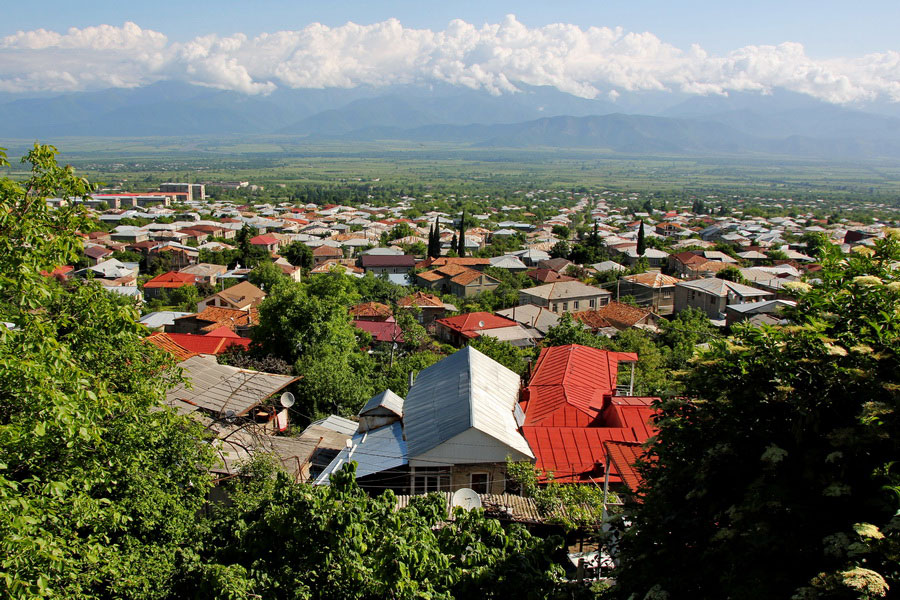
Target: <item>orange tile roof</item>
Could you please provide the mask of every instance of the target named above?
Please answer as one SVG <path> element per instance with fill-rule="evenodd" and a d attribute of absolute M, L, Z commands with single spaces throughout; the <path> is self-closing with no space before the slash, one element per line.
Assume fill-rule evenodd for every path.
<path fill-rule="evenodd" d="M 680 280 L 676 278 L 656 272 L 647 272 L 639 274 L 631 275 L 623 277 L 625 280 L 652 288 L 660 288 L 666 286 L 673 286 L 679 282 Z"/>
<path fill-rule="evenodd" d="M 147 281 L 143 287 L 146 289 L 157 289 L 164 288 L 168 289 L 179 288 L 189 285 L 194 285 L 197 279 L 193 274 L 176 272 L 167 272 L 159 275 Z"/>
<path fill-rule="evenodd" d="M 444 308 L 444 303 L 437 296 L 418 291 L 414 294 L 398 300 L 398 306 L 410 306 L 425 307 Z"/>
<path fill-rule="evenodd" d="M 197 353 L 191 351 L 177 343 L 167 333 L 154 333 L 147 337 L 145 341 L 173 355 L 179 362 L 197 355 Z"/>
<path fill-rule="evenodd" d="M 349 311 L 351 316 L 358 318 L 361 317 L 390 317 L 392 314 L 391 308 L 384 304 L 376 302 L 368 302 L 351 307 Z"/>
<path fill-rule="evenodd" d="M 485 274 L 472 269 L 466 269 L 465 271 L 457 275 L 451 279 L 452 282 L 464 286 L 469 284 Z M 493 279 L 488 276 L 484 276 L 489 279 Z"/>
<path fill-rule="evenodd" d="M 249 311 L 220 307 L 208 307 L 199 313 L 179 318 L 182 319 L 189 319 L 193 318 L 200 321 L 204 321 L 210 324 L 200 329 L 205 332 L 211 332 L 221 327 L 225 327 L 232 330 L 236 327 L 245 327 L 258 324 L 258 310 L 252 307 Z"/>

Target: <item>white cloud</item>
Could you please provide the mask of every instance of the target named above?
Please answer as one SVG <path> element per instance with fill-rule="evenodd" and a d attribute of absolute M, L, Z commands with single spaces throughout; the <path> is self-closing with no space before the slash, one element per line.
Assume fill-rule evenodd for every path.
<path fill-rule="evenodd" d="M 584 29 L 566 23 L 529 28 L 510 15 L 499 23 L 478 27 L 456 19 L 442 31 L 406 28 L 396 19 L 370 25 L 349 23 L 336 28 L 314 23 L 300 30 L 269 33 L 250 38 L 240 34 L 228 37 L 202 36 L 185 43 L 170 42 L 164 34 L 127 23 L 120 27 L 101 25 L 59 33 L 42 29 L 18 33 L 0 39 L 0 91 L 74 90 L 140 86 L 160 80 L 173 79 L 250 94 L 268 93 L 278 87 L 317 88 L 442 82 L 501 94 L 514 92 L 522 85 L 552 86 L 577 96 L 616 98 L 622 91 L 673 90 L 697 94 L 725 94 L 731 91 L 768 91 L 780 87 L 838 103 L 884 98 L 900 102 L 900 52 L 892 51 L 847 59 L 816 60 L 807 56 L 802 46 L 788 41 L 776 46 L 746 46 L 720 56 L 711 55 L 697 45 L 683 51 L 650 33 L 627 32 L 619 28 L 595 27 Z"/>

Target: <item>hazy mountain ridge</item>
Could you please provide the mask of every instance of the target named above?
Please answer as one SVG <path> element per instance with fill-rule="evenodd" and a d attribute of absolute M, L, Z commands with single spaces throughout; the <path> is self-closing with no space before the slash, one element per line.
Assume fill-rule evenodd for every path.
<path fill-rule="evenodd" d="M 111 90 L 44 97 L 0 100 L 0 138 L 51 140 L 67 136 L 129 137 L 194 135 L 269 134 L 298 136 L 313 139 L 372 140 L 384 139 L 462 143 L 484 147 L 556 147 L 593 148 L 632 153 L 767 153 L 840 158 L 900 157 L 900 118 L 830 104 L 799 94 L 782 92 L 766 95 L 745 93 L 708 97 L 658 93 L 624 95 L 615 101 L 582 99 L 548 88 L 529 88 L 519 93 L 498 96 L 450 86 L 295 90 L 279 90 L 268 96 L 246 96 L 239 93 L 173 83 L 162 83 L 144 88 Z"/>

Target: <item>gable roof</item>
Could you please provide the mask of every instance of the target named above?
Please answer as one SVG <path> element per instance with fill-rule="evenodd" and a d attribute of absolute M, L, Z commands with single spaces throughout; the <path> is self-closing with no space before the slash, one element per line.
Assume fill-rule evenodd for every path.
<path fill-rule="evenodd" d="M 399 417 L 403 417 L 403 406 L 404 400 L 391 390 L 387 389 L 371 398 L 358 413 L 358 416 L 381 415 L 387 412 L 395 415 Z"/>
<path fill-rule="evenodd" d="M 171 289 L 180 288 L 189 285 L 194 285 L 196 281 L 196 276 L 190 273 L 172 272 L 168 272 L 159 275 L 145 282 L 144 289 Z"/>
<path fill-rule="evenodd" d="M 585 311 L 573 314 L 574 318 L 594 328 L 599 328 L 610 326 L 620 329 L 631 327 L 652 315 L 651 311 L 611 300 L 607 305 L 591 311 Z M 604 322 L 608 325 L 600 324 Z"/>
<path fill-rule="evenodd" d="M 469 429 L 475 429 L 525 456 L 534 457 L 526 440 L 520 434 L 513 414 L 519 391 L 520 379 L 517 374 L 471 347 L 466 347 L 422 371 L 409 391 L 404 404 L 404 424 L 409 458 L 419 456 Z"/>
<path fill-rule="evenodd" d="M 350 308 L 349 311 L 350 315 L 356 318 L 365 317 L 382 317 L 386 318 L 392 316 L 392 312 L 390 307 L 381 303 L 372 301 L 356 305 Z"/>
<path fill-rule="evenodd" d="M 266 295 L 263 291 L 248 281 L 243 281 L 223 290 L 214 295 L 221 298 L 235 306 L 244 306 L 248 303 L 254 305 L 264 299 Z"/>
<path fill-rule="evenodd" d="M 551 301 L 590 296 L 611 296 L 611 292 L 602 289 L 587 285 L 579 281 L 558 281 L 558 282 L 526 289 L 520 290 L 520 294 L 530 295 Z"/>
<path fill-rule="evenodd" d="M 695 280 L 678 282 L 678 286 L 722 297 L 732 293 L 742 297 L 768 295 L 773 293 L 734 282 L 717 278 L 706 278 Z"/>
<path fill-rule="evenodd" d="M 673 286 L 682 280 L 657 272 L 647 272 L 623 277 L 621 278 L 632 283 L 650 287 L 655 289 L 665 287 Z"/>
<path fill-rule="evenodd" d="M 372 335 L 374 341 L 381 342 L 403 342 L 403 333 L 401 328 L 393 321 L 382 321 L 354 320 L 353 323 L 355 327 L 364 331 Z"/>
<path fill-rule="evenodd" d="M 365 254 L 360 257 L 360 263 L 363 268 L 394 267 L 406 267 L 411 269 L 415 267 L 416 262 L 413 256 L 403 254 L 399 255 L 387 255 Z"/>
<path fill-rule="evenodd" d="M 403 298 L 397 301 L 398 306 L 409 307 L 414 306 L 422 308 L 444 308 L 445 305 L 441 299 L 435 295 L 425 293 L 421 291 L 418 291 L 411 295 Z"/>
<path fill-rule="evenodd" d="M 467 337 L 477 337 L 477 331 L 506 327 L 517 326 L 516 321 L 486 312 L 473 312 L 440 319 L 436 321 L 454 331 L 456 331 Z"/>

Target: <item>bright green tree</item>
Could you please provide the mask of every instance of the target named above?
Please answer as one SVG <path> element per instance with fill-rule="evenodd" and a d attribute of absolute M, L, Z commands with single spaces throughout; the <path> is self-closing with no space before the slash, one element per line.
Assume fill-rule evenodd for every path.
<path fill-rule="evenodd" d="M 623 565 L 617 578 L 622 597 L 668 594 L 672 597 L 740 598 L 878 598 L 900 585 L 900 543 L 897 525 L 900 485 L 896 462 L 900 456 L 900 311 L 900 281 L 893 265 L 900 257 L 900 235 L 893 231 L 873 249 L 863 248 L 846 258 L 834 247 L 824 254 L 816 286 L 798 281 L 789 285 L 799 304 L 784 314 L 793 324 L 785 327 L 738 326 L 730 339 L 714 341 L 684 379 L 686 394 L 660 405 L 659 433 L 642 470 L 646 483 L 643 501 L 630 516 L 634 523 L 623 543 Z"/>
<path fill-rule="evenodd" d="M 177 378 L 171 360 L 143 340 L 133 303 L 90 282 L 59 283 L 39 273 L 72 260 L 81 245 L 76 231 L 87 223 L 78 208 L 48 209 L 47 197 L 76 198 L 90 193 L 90 185 L 70 168 L 57 166 L 55 147 L 35 145 L 22 161 L 31 163 L 31 175 L 22 185 L 3 178 L 0 185 L 0 320 L 16 326 L 0 328 L 0 583 L 6 598 L 164 598 L 170 596 L 173 577 L 195 548 L 194 519 L 205 500 L 210 481 L 205 468 L 212 458 L 205 444 L 199 443 L 200 427 L 163 406 L 165 391 Z"/>

